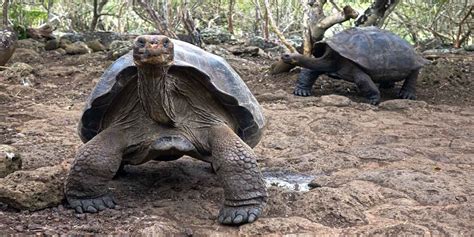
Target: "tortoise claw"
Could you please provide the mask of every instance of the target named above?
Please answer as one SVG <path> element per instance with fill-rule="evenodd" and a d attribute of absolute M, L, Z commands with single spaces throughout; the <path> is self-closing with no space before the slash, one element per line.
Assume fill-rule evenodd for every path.
<path fill-rule="evenodd" d="M 262 205 L 249 205 L 245 206 L 239 206 L 235 207 L 231 206 L 224 206 L 220 211 L 218 217 L 218 221 L 223 224 L 230 225 L 241 225 L 247 223 L 251 223 L 258 219 L 262 212 Z"/>
<path fill-rule="evenodd" d="M 293 91 L 294 95 L 299 96 L 308 97 L 306 96 L 311 96 L 312 94 L 311 89 L 308 90 L 308 89 L 295 88 L 294 93 Z"/>
<path fill-rule="evenodd" d="M 109 194 L 94 198 L 79 199 L 75 198 L 68 198 L 68 200 L 70 207 L 74 209 L 78 213 L 82 213 L 86 212 L 91 213 L 96 213 L 104 210 L 108 208 L 113 209 L 115 208 L 116 203 L 112 196 Z"/>
<path fill-rule="evenodd" d="M 370 96 L 368 99 L 370 104 L 373 105 L 378 105 L 380 102 L 380 95 L 373 95 L 375 96 Z"/>
<path fill-rule="evenodd" d="M 403 90 L 402 89 L 399 93 L 398 97 L 401 99 L 417 100 L 416 99 L 416 94 L 412 92 Z"/>

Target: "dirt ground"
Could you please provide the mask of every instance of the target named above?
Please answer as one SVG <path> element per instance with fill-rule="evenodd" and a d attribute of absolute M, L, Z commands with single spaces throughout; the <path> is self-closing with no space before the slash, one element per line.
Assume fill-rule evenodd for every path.
<path fill-rule="evenodd" d="M 247 83 L 263 108 L 267 121 L 267 126 L 263 139 L 255 149 L 260 166 L 269 186 L 269 202 L 262 217 L 254 223 L 235 228 L 217 224 L 216 217 L 223 198 L 223 191 L 217 178 L 211 171 L 209 164 L 187 157 L 172 162 L 151 162 L 138 166 L 126 166 L 126 173 L 111 182 L 109 186 L 119 202 L 119 208 L 95 214 L 76 214 L 65 204 L 33 212 L 15 210 L 5 205 L 0 205 L 0 234 L 130 234 L 191 236 L 284 235 L 292 234 L 397 236 L 402 235 L 473 236 L 474 230 L 474 62 L 471 54 L 461 58 L 438 59 L 423 70 L 418 82 L 418 101 L 393 100 L 399 87 L 382 91 L 384 102 L 379 106 L 372 106 L 365 103 L 353 84 L 325 78 L 318 80 L 314 88 L 316 95 L 307 98 L 295 97 L 291 94 L 299 70 L 274 76 L 267 72 L 272 61 L 264 58 L 233 57 L 228 60 Z M 76 133 L 76 126 L 86 98 L 105 68 L 112 63 L 103 53 L 70 56 L 51 51 L 39 53 L 39 57 L 16 57 L 12 62 L 26 62 L 34 68 L 33 74 L 27 77 L 33 86 L 23 86 L 21 80 L 0 74 L 0 143 L 14 146 L 23 154 L 23 169 L 29 170 L 71 161 L 81 142 Z"/>

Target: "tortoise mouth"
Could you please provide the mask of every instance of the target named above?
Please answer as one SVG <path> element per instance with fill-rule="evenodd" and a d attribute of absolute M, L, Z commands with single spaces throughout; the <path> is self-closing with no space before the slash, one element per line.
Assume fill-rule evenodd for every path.
<path fill-rule="evenodd" d="M 134 61 L 137 66 L 152 65 L 161 66 L 165 66 L 170 65 L 173 63 L 174 59 L 174 55 L 166 52 L 167 53 L 160 52 L 156 52 L 145 50 L 147 51 L 135 52 L 133 54 Z"/>

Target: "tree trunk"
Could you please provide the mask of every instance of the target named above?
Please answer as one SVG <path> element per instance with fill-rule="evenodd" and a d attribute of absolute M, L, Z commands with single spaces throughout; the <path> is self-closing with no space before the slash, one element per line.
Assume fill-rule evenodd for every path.
<path fill-rule="evenodd" d="M 119 32 L 124 32 L 127 25 L 127 23 L 126 23 L 124 27 L 124 24 L 122 22 L 124 19 L 117 17 L 117 27 Z M 122 3 L 119 9 L 118 14 L 119 16 L 123 16 L 124 12 L 124 10 L 128 8 L 129 4 L 129 1 L 124 1 L 126 2 Z M 126 21 L 127 22 L 127 19 L 125 19 Z"/>
<path fill-rule="evenodd" d="M 228 18 L 228 30 L 230 34 L 234 34 L 233 19 L 233 14 L 235 2 L 235 0 L 229 0 Z"/>
<path fill-rule="evenodd" d="M 400 1 L 401 0 L 375 0 L 375 1 L 370 7 L 366 9 L 363 15 L 358 18 L 355 22 L 355 26 L 376 26 L 381 27 L 383 24 L 387 16 L 393 11 L 396 6 Z"/>
<path fill-rule="evenodd" d="M 161 34 L 165 35 L 172 38 L 177 38 L 176 34 L 171 30 L 169 28 L 168 21 L 162 16 L 150 5 L 150 1 L 146 0 L 137 0 L 136 2 L 146 11 L 149 17 L 148 21 L 152 22 L 155 26 L 158 33 Z"/>
<path fill-rule="evenodd" d="M 312 42 L 311 37 L 311 32 L 309 28 L 308 21 L 309 23 L 309 5 L 304 3 L 307 1 L 305 0 L 301 0 L 303 8 L 303 36 L 303 54 L 309 56 L 311 55 L 312 46 L 311 43 Z"/>
<path fill-rule="evenodd" d="M 265 6 L 265 11 L 264 18 L 265 22 L 264 23 L 264 37 L 267 41 L 269 38 L 269 17 L 268 12 L 266 7 Z M 256 0 L 258 1 L 260 0 Z"/>
<path fill-rule="evenodd" d="M 309 14 L 309 23 L 311 35 L 311 46 L 316 42 L 322 40 L 324 36 L 325 31 L 334 25 L 340 23 L 344 22 L 350 19 L 355 19 L 358 15 L 357 11 L 356 11 L 349 6 L 345 6 L 343 9 L 338 12 L 328 16 L 324 14 L 323 8 L 326 3 L 326 0 L 316 0 L 313 5 L 309 5 L 311 6 Z"/>
<path fill-rule="evenodd" d="M 200 33 L 198 29 L 196 28 L 193 17 L 192 17 L 191 13 L 188 8 L 188 0 L 183 0 L 182 2 L 181 13 L 181 17 L 183 24 L 184 27 L 188 34 L 191 38 L 192 43 L 197 46 L 202 47 L 202 42 Z"/>
<path fill-rule="evenodd" d="M 255 21 L 254 30 L 254 34 L 257 35 L 257 36 L 262 34 L 262 30 L 261 26 L 262 16 L 260 8 L 259 0 L 254 0 L 255 10 Z"/>
<path fill-rule="evenodd" d="M 51 12 L 51 11 L 53 4 L 53 0 L 48 0 L 47 12 L 48 16 L 48 22 L 52 19 Z"/>
<path fill-rule="evenodd" d="M 453 45 L 455 49 L 456 48 L 460 48 L 464 41 L 468 38 L 471 33 L 471 28 L 469 28 L 467 32 L 464 34 L 462 34 L 462 26 L 464 23 L 468 18 L 470 16 L 474 9 L 474 5 L 470 7 L 470 8 L 460 22 L 458 26 L 458 31 L 456 35 L 456 38 Z"/>
<path fill-rule="evenodd" d="M 8 17 L 9 0 L 4 0 L 3 7 L 3 12 L 2 10 L 3 15 L 3 19 L 2 20 L 3 24 L 3 28 L 5 28 L 9 26 Z"/>
<path fill-rule="evenodd" d="M 93 15 L 90 27 L 89 29 L 91 32 L 96 30 L 97 25 L 100 17 L 101 17 L 101 13 L 104 6 L 107 4 L 108 0 L 101 0 L 99 3 L 98 0 L 94 0 L 93 3 Z"/>

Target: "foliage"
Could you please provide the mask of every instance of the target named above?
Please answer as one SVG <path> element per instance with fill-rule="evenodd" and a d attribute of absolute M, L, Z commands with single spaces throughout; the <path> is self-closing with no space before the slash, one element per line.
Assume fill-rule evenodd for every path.
<path fill-rule="evenodd" d="M 472 4 L 471 0 L 403 0 L 385 22 L 384 27 L 400 35 L 413 43 L 422 43 L 430 39 L 436 39 L 445 44 L 452 44 L 458 34 L 461 18 L 467 14 L 467 10 Z M 17 29 L 24 29 L 28 27 L 37 27 L 42 24 L 49 23 L 56 27 L 58 31 L 88 31 L 93 17 L 93 0 L 72 1 L 68 0 L 11 0 L 11 5 L 9 9 L 9 17 Z M 139 33 L 152 32 L 155 26 L 142 17 L 144 12 L 137 7 L 136 0 L 109 0 L 100 13 L 98 30 Z M 303 25 L 304 13 L 302 4 L 306 4 L 309 0 L 269 0 L 270 7 L 277 27 L 286 37 L 303 35 Z M 188 0 L 188 7 L 198 28 L 202 29 L 210 27 L 226 28 L 228 24 L 228 5 L 231 0 Z M 263 0 L 235 0 L 233 15 L 234 34 L 238 37 L 246 37 L 255 33 L 256 25 L 265 25 L 264 17 Z M 168 13 L 165 17 L 169 22 L 169 27 L 175 32 L 185 32 L 179 15 L 184 0 L 156 0 L 151 2 L 159 14 Z M 327 14 L 334 13 L 337 5 L 339 9 L 348 4 L 361 14 L 374 0 L 328 0 L 324 10 Z M 338 25 L 328 30 L 327 35 L 352 26 L 355 21 L 351 20 Z M 462 34 L 466 34 L 473 24 L 472 15 L 461 26 Z M 262 19 L 258 20 L 256 16 L 257 4 L 259 2 Z M 473 44 L 472 36 L 466 35 L 466 44 Z M 49 1 L 52 6 L 47 6 Z M 276 36 L 270 35 L 270 39 Z M 169 9 L 164 9 L 166 5 Z"/>

